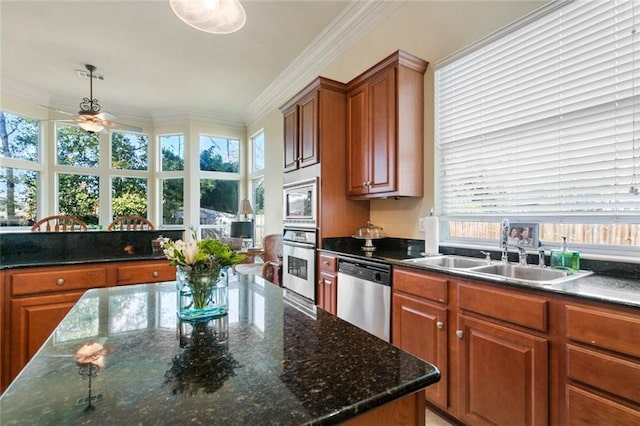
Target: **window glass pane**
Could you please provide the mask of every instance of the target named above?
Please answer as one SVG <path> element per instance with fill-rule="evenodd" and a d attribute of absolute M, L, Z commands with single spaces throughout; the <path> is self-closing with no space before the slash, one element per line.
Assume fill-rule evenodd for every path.
<path fill-rule="evenodd" d="M 256 246 L 261 246 L 261 242 L 264 235 L 264 178 L 260 177 L 252 180 L 252 195 L 254 212 L 255 236 L 254 238 Z"/>
<path fill-rule="evenodd" d="M 239 173 L 239 158 L 240 140 L 230 139 L 201 135 L 200 138 L 200 170 Z"/>
<path fill-rule="evenodd" d="M 99 133 L 90 133 L 76 126 L 70 126 L 58 125 L 56 133 L 57 137 L 57 164 L 61 165 L 77 167 L 99 167 Z"/>
<path fill-rule="evenodd" d="M 253 160 L 252 165 L 252 172 L 263 170 L 265 166 L 264 155 L 264 134 L 265 133 L 261 132 L 253 138 L 252 142 L 252 156 Z"/>
<path fill-rule="evenodd" d="M 184 170 L 184 135 L 164 135 L 160 136 L 161 156 L 161 167 L 162 171 L 177 171 Z"/>
<path fill-rule="evenodd" d="M 34 224 L 37 213 L 37 190 L 39 183 L 39 173 L 35 171 L 6 167 L 0 167 L 0 226 L 30 226 Z"/>
<path fill-rule="evenodd" d="M 232 219 L 236 217 L 239 203 L 238 190 L 239 186 L 239 182 L 235 180 L 224 180 L 200 179 L 200 224 L 221 225 L 229 225 Z"/>
<path fill-rule="evenodd" d="M 39 124 L 37 120 L 30 119 L 9 113 L 0 111 L 0 135 L 2 139 L 2 143 L 0 151 L 0 156 L 4 157 L 38 162 L 39 158 Z"/>
<path fill-rule="evenodd" d="M 111 202 L 112 208 L 112 218 L 128 215 L 138 215 L 143 217 L 147 217 L 147 178 L 114 177 L 112 180 L 112 198 Z"/>
<path fill-rule="evenodd" d="M 113 132 L 111 137 L 112 143 L 112 168 L 116 169 L 137 170 L 147 170 L 148 166 L 148 136 L 141 134 L 124 133 L 118 132 Z"/>
<path fill-rule="evenodd" d="M 163 224 L 169 225 L 182 224 L 184 223 L 184 212 L 183 208 L 184 204 L 184 186 L 182 177 L 177 179 L 163 179 L 161 187 L 162 189 L 162 210 Z"/>
<path fill-rule="evenodd" d="M 88 225 L 98 225 L 99 193 L 99 180 L 98 176 L 92 175 L 68 174 L 59 174 L 58 179 L 58 193 L 59 213 L 77 217 L 82 220 Z"/>

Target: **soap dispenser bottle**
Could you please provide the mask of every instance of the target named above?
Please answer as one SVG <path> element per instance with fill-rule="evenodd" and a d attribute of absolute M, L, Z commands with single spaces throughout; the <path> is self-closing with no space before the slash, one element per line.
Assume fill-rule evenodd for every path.
<path fill-rule="evenodd" d="M 551 250 L 550 265 L 553 268 L 566 270 L 572 272 L 577 272 L 580 268 L 580 255 L 578 251 L 572 251 L 568 249 L 567 238 L 563 236 L 560 250 Z"/>

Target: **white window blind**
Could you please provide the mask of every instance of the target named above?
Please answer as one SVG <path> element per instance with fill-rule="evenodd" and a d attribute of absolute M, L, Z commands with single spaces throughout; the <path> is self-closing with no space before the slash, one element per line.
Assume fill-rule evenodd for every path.
<path fill-rule="evenodd" d="M 639 21 L 640 1 L 576 1 L 550 7 L 534 19 L 515 27 L 448 61 L 436 70 L 436 143 L 438 155 L 438 200 L 440 213 L 445 216 L 565 217 L 607 215 L 637 222 L 640 217 L 640 196 L 631 193 L 629 188 L 640 186 L 637 177 L 640 165 L 639 117 L 640 113 L 640 35 L 632 31 Z"/>

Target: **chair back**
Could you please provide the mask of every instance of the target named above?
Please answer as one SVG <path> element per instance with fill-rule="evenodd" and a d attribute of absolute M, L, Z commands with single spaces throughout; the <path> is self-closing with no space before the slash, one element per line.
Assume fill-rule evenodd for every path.
<path fill-rule="evenodd" d="M 283 251 L 282 234 L 270 234 L 265 236 L 264 236 L 262 241 L 264 254 L 263 258 L 264 262 L 275 261 L 281 260 Z"/>
<path fill-rule="evenodd" d="M 70 232 L 87 231 L 87 226 L 85 222 L 73 216 L 65 215 L 53 215 L 41 219 L 34 224 L 31 229 L 32 232 Z"/>
<path fill-rule="evenodd" d="M 125 231 L 148 230 L 154 230 L 154 225 L 149 220 L 141 216 L 133 215 L 128 215 L 116 218 L 107 228 L 109 231 L 116 230 Z"/>

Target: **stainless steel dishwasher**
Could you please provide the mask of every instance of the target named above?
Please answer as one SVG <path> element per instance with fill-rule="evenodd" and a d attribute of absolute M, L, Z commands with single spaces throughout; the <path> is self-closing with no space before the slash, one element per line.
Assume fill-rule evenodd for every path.
<path fill-rule="evenodd" d="M 390 341 L 391 284 L 391 269 L 389 265 L 359 260 L 339 259 L 338 263 L 337 316 L 388 342 Z"/>

